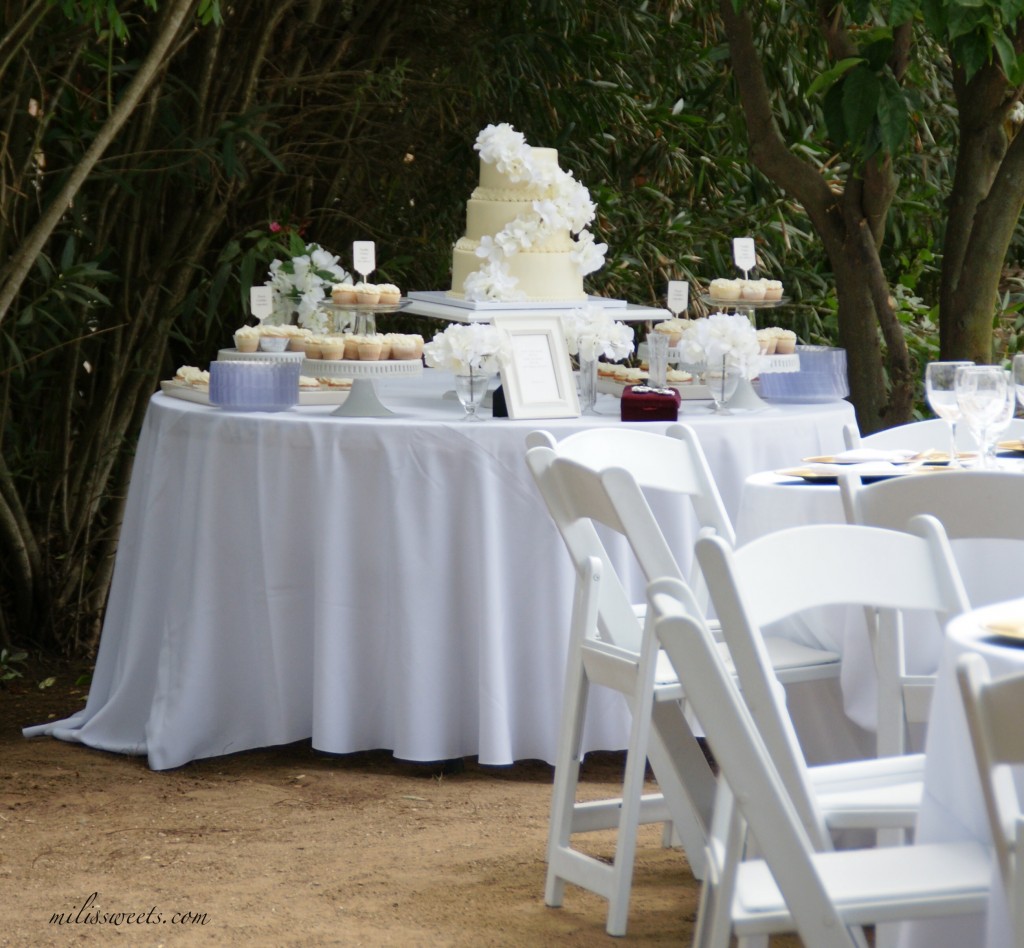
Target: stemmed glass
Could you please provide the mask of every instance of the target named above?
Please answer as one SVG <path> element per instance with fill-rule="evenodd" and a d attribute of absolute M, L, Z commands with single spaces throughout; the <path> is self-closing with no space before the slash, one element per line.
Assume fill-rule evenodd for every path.
<path fill-rule="evenodd" d="M 956 437 L 957 422 L 961 419 L 961 412 L 956 393 L 956 374 L 958 369 L 974 365 L 969 361 L 930 362 L 926 367 L 925 380 L 925 393 L 928 402 L 935 414 L 946 421 L 950 429 L 951 446 L 949 464 L 954 467 L 959 465 Z"/>
<path fill-rule="evenodd" d="M 957 400 L 964 420 L 970 428 L 979 445 L 979 468 L 991 467 L 990 446 L 993 436 L 993 426 L 998 423 L 1006 411 L 1008 374 L 1001 366 L 977 366 L 971 365 L 957 369 L 955 385 Z"/>
<path fill-rule="evenodd" d="M 1012 364 L 1012 377 L 1015 389 L 1016 397 L 1023 409 L 1024 407 L 1024 353 L 1018 353 L 1013 357 Z"/>
<path fill-rule="evenodd" d="M 1006 379 L 1006 392 L 1004 408 L 1002 412 L 991 425 L 989 429 L 989 454 L 986 466 L 994 468 L 1000 467 L 997 454 L 998 444 L 998 438 L 1008 427 L 1015 413 L 1017 401 L 1017 391 L 1011 371 L 1005 370 Z"/>

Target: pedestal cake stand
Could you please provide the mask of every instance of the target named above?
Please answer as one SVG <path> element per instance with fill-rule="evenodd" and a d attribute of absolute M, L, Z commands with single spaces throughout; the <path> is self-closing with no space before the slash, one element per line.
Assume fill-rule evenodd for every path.
<path fill-rule="evenodd" d="M 374 361 L 370 360 L 316 360 L 304 359 L 302 371 L 304 375 L 323 378 L 352 378 L 352 387 L 347 398 L 332 414 L 345 417 L 386 417 L 396 414 L 380 401 L 376 391 L 375 380 L 382 378 L 411 377 L 420 375 L 424 367 L 419 359 Z"/>

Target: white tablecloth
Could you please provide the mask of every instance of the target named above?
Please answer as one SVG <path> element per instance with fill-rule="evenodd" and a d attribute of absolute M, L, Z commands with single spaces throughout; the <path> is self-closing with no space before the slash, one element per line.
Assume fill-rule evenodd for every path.
<path fill-rule="evenodd" d="M 986 615 L 997 613 L 1003 606 L 992 605 L 961 616 L 949 624 L 933 702 L 926 746 L 925 791 L 919 816 L 916 837 L 922 842 L 978 841 L 991 846 L 992 841 L 955 672 L 956 661 L 965 653 L 976 652 L 984 657 L 993 678 L 1024 672 L 1024 649 L 996 644 L 982 626 Z M 967 945 L 991 948 L 1009 948 L 1013 943 L 1006 896 L 994 865 L 993 891 L 987 917 L 973 916 L 905 925 L 901 945 L 905 948 L 960 948 Z M 1011 607 L 1018 611 L 1024 604 L 1023 600 Z"/>
<path fill-rule="evenodd" d="M 309 738 L 318 750 L 341 753 L 385 747 L 404 759 L 425 761 L 475 755 L 486 765 L 555 757 L 573 578 L 566 553 L 524 462 L 524 438 L 531 429 L 546 428 L 561 437 L 584 426 L 619 424 L 617 400 L 601 395 L 602 418 L 465 423 L 458 402 L 441 398 L 452 377 L 428 369 L 421 378 L 379 382 L 380 398 L 398 414 L 386 419 L 332 418 L 330 407 L 301 408 L 277 414 L 233 413 L 156 394 L 141 433 L 92 688 L 83 713 L 33 730 L 104 749 L 147 755 L 151 767 L 164 770 L 194 759 Z M 744 479 L 752 472 L 789 463 L 794 457 L 840 451 L 842 426 L 853 419 L 852 407 L 844 402 L 717 416 L 691 403 L 680 418 L 696 428 L 731 514 L 736 515 Z M 586 733 L 587 749 L 626 747 L 629 721 L 618 698 L 598 692 Z M 685 560 L 693 535 L 689 512 L 663 506 L 657 510 Z"/>

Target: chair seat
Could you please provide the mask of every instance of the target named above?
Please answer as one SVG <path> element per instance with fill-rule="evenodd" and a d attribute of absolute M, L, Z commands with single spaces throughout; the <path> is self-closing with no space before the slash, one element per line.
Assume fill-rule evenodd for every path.
<path fill-rule="evenodd" d="M 823 677 L 820 673 L 825 666 L 835 666 L 835 672 L 837 676 L 841 656 L 836 652 L 810 647 L 783 638 L 769 636 L 764 639 L 766 649 L 776 674 L 784 681 L 789 679 L 785 673 L 793 669 L 801 669 L 801 678 Z M 678 678 L 666 654 L 662 650 L 658 656 L 656 668 L 655 683 L 659 687 L 678 683 Z M 718 646 L 721 655 L 731 674 L 735 674 L 735 669 L 726 643 L 719 641 Z"/>
<path fill-rule="evenodd" d="M 930 916 L 929 906 L 942 907 L 944 915 L 953 901 L 969 912 L 974 905 L 983 912 L 988 901 L 992 872 L 991 858 L 986 848 L 976 843 L 958 843 L 879 848 L 814 854 L 813 859 L 831 897 L 845 922 L 853 925 L 886 920 L 885 907 L 888 902 L 900 909 L 899 919 L 907 918 L 907 902 L 919 902 L 920 917 Z M 744 917 L 762 933 L 771 916 L 778 916 L 779 932 L 793 929 L 790 913 L 766 863 L 761 860 L 753 860 L 739 865 L 734 909 L 737 935 L 742 933 Z"/>
<path fill-rule="evenodd" d="M 808 775 L 815 790 L 818 803 L 830 829 L 878 829 L 891 828 L 910 829 L 914 827 L 923 792 L 924 754 L 914 754 L 895 757 L 858 760 L 809 768 Z"/>

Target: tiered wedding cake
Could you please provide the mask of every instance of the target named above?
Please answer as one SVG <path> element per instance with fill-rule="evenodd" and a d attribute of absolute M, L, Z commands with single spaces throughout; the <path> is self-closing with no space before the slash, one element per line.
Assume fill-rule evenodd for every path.
<path fill-rule="evenodd" d="M 586 188 L 558 166 L 558 151 L 548 148 L 531 148 L 509 124 L 490 125 L 479 134 L 474 148 L 480 153 L 480 180 L 468 202 L 466 233 L 454 246 L 451 296 L 470 300 L 527 301 L 584 301 L 583 276 L 602 267 L 607 245 L 597 244 L 586 226 L 594 219 L 595 207 Z"/>

